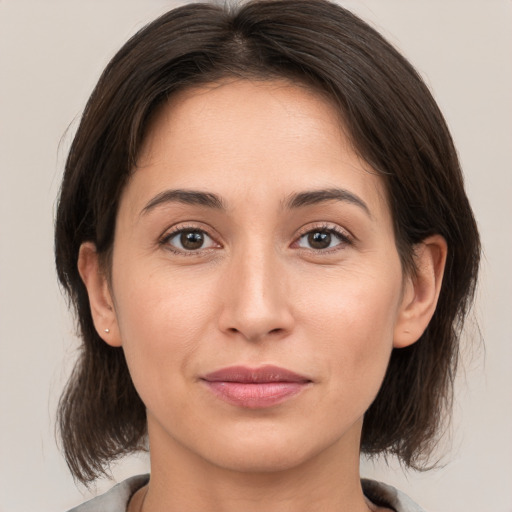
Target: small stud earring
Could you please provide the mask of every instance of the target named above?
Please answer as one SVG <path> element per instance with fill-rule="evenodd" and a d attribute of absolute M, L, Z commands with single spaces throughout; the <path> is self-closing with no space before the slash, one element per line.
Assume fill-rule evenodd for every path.
<path fill-rule="evenodd" d="M 108 329 L 109 328 L 105 329 L 104 330 L 105 333 L 109 333 L 111 331 Z"/>

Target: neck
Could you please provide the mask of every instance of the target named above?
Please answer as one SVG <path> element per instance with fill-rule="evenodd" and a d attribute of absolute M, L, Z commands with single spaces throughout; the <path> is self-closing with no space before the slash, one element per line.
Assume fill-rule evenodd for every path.
<path fill-rule="evenodd" d="M 352 439 L 342 439 L 313 457 L 277 471 L 266 471 L 256 468 L 241 470 L 216 465 L 192 452 L 175 440 L 171 440 L 158 426 L 150 423 L 149 428 L 151 451 L 151 479 L 144 503 L 144 512 L 176 512 L 186 510 L 195 510 L 203 512 L 254 512 L 264 510 L 274 512 L 366 512 L 371 509 L 362 492 L 359 476 L 359 449 L 360 425 L 355 425 L 353 430 L 346 435 Z"/>

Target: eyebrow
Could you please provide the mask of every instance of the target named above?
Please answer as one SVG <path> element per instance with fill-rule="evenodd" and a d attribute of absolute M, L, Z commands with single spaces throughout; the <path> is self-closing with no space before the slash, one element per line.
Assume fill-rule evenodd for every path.
<path fill-rule="evenodd" d="M 141 211 L 141 215 L 146 214 L 157 207 L 169 203 L 177 203 L 201 206 L 218 210 L 226 210 L 225 205 L 221 197 L 212 193 L 192 190 L 176 189 L 161 192 L 149 201 Z M 329 201 L 344 201 L 355 205 L 361 208 L 371 219 L 372 215 L 367 205 L 360 197 L 345 189 L 337 188 L 329 188 L 310 191 L 306 191 L 290 195 L 284 203 L 284 207 L 288 209 L 297 209 L 303 207 L 314 205 Z"/>
<path fill-rule="evenodd" d="M 146 214 L 158 206 L 168 203 L 177 203 L 202 206 L 219 210 L 226 209 L 221 198 L 215 194 L 206 192 L 178 189 L 173 190 L 167 190 L 162 192 L 150 200 L 141 211 L 141 215 Z"/>
<path fill-rule="evenodd" d="M 341 201 L 353 204 L 359 207 L 372 219 L 372 216 L 369 208 L 365 202 L 359 197 L 346 189 L 337 188 L 319 189 L 318 190 L 302 192 L 290 195 L 285 203 L 285 208 L 294 209 L 312 205 L 316 205 L 328 201 Z"/>

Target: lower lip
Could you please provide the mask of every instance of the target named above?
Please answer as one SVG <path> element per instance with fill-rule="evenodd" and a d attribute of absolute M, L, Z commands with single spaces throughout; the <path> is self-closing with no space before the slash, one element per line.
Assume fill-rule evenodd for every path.
<path fill-rule="evenodd" d="M 252 409 L 264 408 L 279 404 L 296 395 L 302 391 L 308 384 L 307 382 L 302 383 L 298 382 L 280 382 L 258 383 L 248 383 L 221 381 L 204 381 L 208 388 L 217 396 L 228 403 L 241 407 Z"/>

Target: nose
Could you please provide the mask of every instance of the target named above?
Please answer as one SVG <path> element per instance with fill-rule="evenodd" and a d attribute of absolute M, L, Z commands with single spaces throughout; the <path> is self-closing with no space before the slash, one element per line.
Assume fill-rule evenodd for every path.
<path fill-rule="evenodd" d="M 223 277 L 220 298 L 222 308 L 219 317 L 219 327 L 223 333 L 243 338 L 249 341 L 257 341 L 269 338 L 276 339 L 284 337 L 292 331 L 294 322 L 291 305 L 291 299 L 288 288 L 286 274 L 276 255 L 271 250 L 264 254 L 260 251 L 245 252 L 233 258 Z"/>

